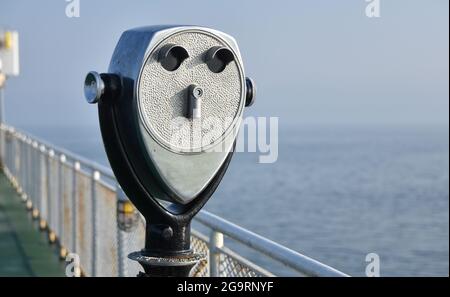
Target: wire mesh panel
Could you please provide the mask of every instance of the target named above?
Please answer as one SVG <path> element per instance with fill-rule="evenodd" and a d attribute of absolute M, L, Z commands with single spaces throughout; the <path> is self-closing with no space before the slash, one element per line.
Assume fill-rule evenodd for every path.
<path fill-rule="evenodd" d="M 45 153 L 45 148 L 41 146 L 38 152 L 39 180 L 39 190 L 38 194 L 39 204 L 38 202 L 39 208 L 40 218 L 44 221 L 48 221 L 48 200 L 49 196 L 48 181 L 48 173 L 47 169 L 48 165 L 47 161 L 47 157 Z"/>
<path fill-rule="evenodd" d="M 98 184 L 97 187 L 97 209 L 96 218 L 99 223 L 97 229 L 97 253 L 98 257 L 97 270 L 97 276 L 117 276 L 119 271 L 118 266 L 118 249 L 117 226 L 116 203 L 116 193 L 106 186 Z"/>
<path fill-rule="evenodd" d="M 7 164 L 9 171 L 11 175 L 14 175 L 13 170 L 14 172 L 14 163 L 13 144 L 13 137 L 10 131 L 7 135 L 6 141 L 7 141 Z"/>
<path fill-rule="evenodd" d="M 220 261 L 219 270 L 220 276 L 237 277 L 250 277 L 261 276 L 259 275 L 258 275 L 247 267 L 243 265 L 239 262 L 225 254 L 221 254 L 220 257 Z"/>
<path fill-rule="evenodd" d="M 122 271 L 121 270 L 120 276 L 130 276 L 132 277 L 137 275 L 143 269 L 138 262 L 130 260 L 127 256 L 131 253 L 140 250 L 144 247 L 145 243 L 145 220 L 137 212 L 136 214 L 138 217 L 134 227 L 129 230 L 125 230 L 124 228 L 119 228 L 119 240 L 124 249 L 121 252 L 120 262 Z"/>
<path fill-rule="evenodd" d="M 24 180 L 24 172 L 25 174 L 24 165 L 25 162 L 24 147 L 23 139 L 19 139 L 19 144 L 18 153 L 20 157 L 19 171 L 17 177 L 22 190 L 23 190 Z"/>
<path fill-rule="evenodd" d="M 20 154 L 16 153 L 19 151 L 19 141 L 17 137 L 14 137 L 13 140 L 14 159 L 14 176 L 17 178 L 19 174 L 20 162 Z"/>
<path fill-rule="evenodd" d="M 58 209 L 60 208 L 59 189 L 60 176 L 59 175 L 59 164 L 58 160 L 52 151 L 49 154 L 47 161 L 47 186 L 49 190 L 48 193 L 48 224 L 50 229 L 58 234 L 59 234 L 58 221 Z"/>
<path fill-rule="evenodd" d="M 16 138 L 14 137 L 12 137 L 10 141 L 11 141 L 12 159 L 12 163 L 10 171 L 15 178 L 17 176 L 17 172 L 18 158 L 17 154 L 15 154 L 17 143 Z M 14 136 L 13 134 L 12 136 Z"/>
<path fill-rule="evenodd" d="M 31 162 L 30 166 L 31 178 L 30 176 L 31 182 L 31 188 L 30 195 L 32 203 L 32 204 L 34 208 L 39 207 L 38 202 L 38 195 L 39 177 L 38 173 L 39 167 L 37 150 L 33 142 L 33 146 L 31 148 Z"/>
<path fill-rule="evenodd" d="M 55 231 L 57 237 L 61 238 L 64 232 L 64 198 L 66 177 L 65 174 L 65 164 L 64 166 L 65 156 L 63 155 L 55 155 L 57 169 L 58 181 L 57 179 L 58 184 L 56 185 L 57 191 L 56 201 L 58 202 L 54 204 L 59 206 L 55 207 L 55 212 L 57 212 L 55 226 L 56 224 Z"/>
<path fill-rule="evenodd" d="M 75 252 L 78 254 L 83 272 L 87 275 L 92 275 L 92 260 L 93 224 L 91 186 L 91 177 L 84 172 L 78 170 L 75 171 L 76 179 L 76 190 L 75 209 L 76 239 L 75 237 L 76 245 Z"/>
<path fill-rule="evenodd" d="M 25 171 L 26 169 L 25 176 L 25 183 L 26 181 L 25 188 L 25 192 L 27 195 L 28 200 L 30 198 L 31 188 L 32 179 L 31 178 L 31 147 L 28 142 L 28 140 L 26 140 L 25 145 L 25 156 L 26 162 L 24 168 Z"/>
<path fill-rule="evenodd" d="M 62 197 L 61 216 L 60 220 L 61 226 L 61 234 L 59 234 L 60 240 L 62 244 L 65 248 L 70 250 L 73 246 L 72 241 L 74 229 L 72 225 L 73 220 L 72 215 L 72 207 L 73 175 L 73 171 L 70 165 L 64 163 L 62 166 L 63 181 L 62 186 Z"/>
<path fill-rule="evenodd" d="M 237 254 L 228 249 L 223 248 L 220 257 L 219 272 L 219 276 L 230 277 L 252 277 L 271 276 L 271 274 L 255 264 L 243 258 Z"/>
<path fill-rule="evenodd" d="M 196 277 L 204 277 L 209 276 L 208 265 L 209 250 L 208 245 L 208 240 L 206 236 L 197 232 L 193 232 L 191 236 L 191 248 L 193 249 L 195 253 L 197 253 L 205 255 L 205 258 L 200 261 L 193 268 L 191 272 L 191 276 Z"/>
<path fill-rule="evenodd" d="M 9 160 L 9 153 L 10 155 L 9 146 L 9 138 L 10 138 L 6 130 L 4 130 L 3 133 L 3 137 L 2 141 L 4 142 L 2 146 L 3 153 L 2 160 L 2 166 L 4 166 L 8 171 L 10 167 Z"/>
<path fill-rule="evenodd" d="M 4 134 L 5 136 L 4 128 L 2 123 L 0 123 L 0 165 L 3 166 L 2 162 L 3 163 L 5 159 L 5 153 L 4 155 L 5 149 L 5 141 Z"/>

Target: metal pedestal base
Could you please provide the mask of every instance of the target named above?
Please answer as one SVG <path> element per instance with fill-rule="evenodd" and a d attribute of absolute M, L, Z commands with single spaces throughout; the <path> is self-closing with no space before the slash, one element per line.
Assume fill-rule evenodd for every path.
<path fill-rule="evenodd" d="M 140 272 L 138 277 L 188 277 L 193 267 L 200 261 L 206 258 L 206 255 L 202 254 L 193 253 L 170 256 L 150 256 L 145 254 L 145 251 L 132 252 L 128 257 L 132 260 L 138 261 L 144 269 L 145 272 Z"/>

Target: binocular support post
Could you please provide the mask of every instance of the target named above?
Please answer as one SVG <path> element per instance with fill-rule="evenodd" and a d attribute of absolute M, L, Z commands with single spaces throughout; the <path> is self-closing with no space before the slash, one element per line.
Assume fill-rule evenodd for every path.
<path fill-rule="evenodd" d="M 145 272 L 140 272 L 138 276 L 143 277 L 155 276 L 160 277 L 172 276 L 179 277 L 188 277 L 193 267 L 200 261 L 206 257 L 206 255 L 196 253 L 190 249 L 190 223 L 186 226 L 176 226 L 175 230 L 168 226 L 156 226 L 149 223 L 146 227 L 146 238 L 145 249 L 130 254 L 129 258 L 139 262 L 143 268 Z M 179 250 L 163 250 L 168 246 L 175 248 L 179 248 Z"/>
<path fill-rule="evenodd" d="M 224 175 L 234 154 L 230 151 L 224 163 L 215 177 L 197 199 L 184 206 L 177 205 L 173 207 L 174 214 L 161 206 L 148 209 L 150 213 L 143 213 L 146 218 L 146 230 L 145 249 L 130 254 L 128 258 L 139 262 L 145 271 L 137 276 L 144 277 L 156 276 L 161 277 L 171 276 L 178 277 L 186 277 L 190 276 L 191 270 L 197 263 L 206 258 L 206 255 L 197 253 L 191 249 L 191 220 L 204 205 L 208 200 L 216 189 Z M 154 203 L 158 202 L 152 199 Z"/>

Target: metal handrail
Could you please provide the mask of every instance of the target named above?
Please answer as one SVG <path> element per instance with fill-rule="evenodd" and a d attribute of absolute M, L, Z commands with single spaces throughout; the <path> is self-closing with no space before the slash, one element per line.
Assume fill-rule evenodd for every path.
<path fill-rule="evenodd" d="M 115 179 L 113 171 L 109 168 L 94 161 L 88 159 L 82 156 L 50 143 L 36 136 L 26 132 L 20 129 L 2 124 L 5 130 L 8 129 L 18 133 L 38 143 L 38 145 L 43 145 L 49 149 L 53 150 L 57 155 L 63 155 L 74 162 L 79 162 L 82 166 L 90 169 L 93 171 L 97 171 L 103 176 L 111 179 Z"/>
<path fill-rule="evenodd" d="M 348 275 L 329 266 L 281 245 L 275 242 L 241 227 L 207 211 L 201 210 L 194 218 L 194 220 L 212 230 L 207 241 L 210 255 L 209 260 L 209 274 L 216 277 L 220 274 L 219 269 L 220 254 L 231 255 L 238 261 L 259 274 L 268 276 L 272 276 L 271 273 L 254 264 L 223 245 L 223 235 L 267 256 L 268 257 L 281 263 L 307 276 L 344 277 Z M 22 131 L 1 123 L 0 130 L 6 131 L 13 135 L 16 139 L 27 140 L 38 143 L 38 147 L 42 145 L 48 150 L 52 150 L 57 155 L 63 155 L 74 163 L 78 163 L 83 167 L 89 169 L 92 173 L 97 172 L 103 177 L 109 178 L 112 182 L 116 182 L 112 170 L 104 166 L 62 148 L 60 148 Z M 116 192 L 118 198 L 121 195 L 115 185 L 110 185 Z M 235 258 L 233 255 L 240 256 Z"/>
<path fill-rule="evenodd" d="M 266 255 L 274 259 L 279 261 L 285 265 L 309 276 L 343 277 L 348 276 L 348 275 L 320 262 L 283 246 L 275 242 L 234 224 L 218 216 L 203 210 L 197 214 L 195 219 L 202 224 L 214 230 L 222 233 L 233 239 Z"/>

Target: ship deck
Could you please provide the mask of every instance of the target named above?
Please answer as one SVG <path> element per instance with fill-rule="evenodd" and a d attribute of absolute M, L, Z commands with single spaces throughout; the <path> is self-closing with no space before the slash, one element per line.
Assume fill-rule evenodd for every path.
<path fill-rule="evenodd" d="M 20 198 L 3 173 L 0 173 L 0 276 L 64 276 L 64 262 L 59 260 L 56 246 L 49 245 L 45 232 L 40 232 L 38 228 L 37 222 L 32 220 L 31 215 L 25 208 L 25 204 L 21 202 Z"/>

